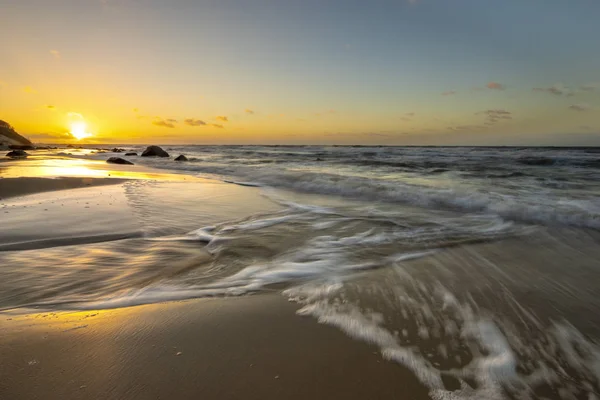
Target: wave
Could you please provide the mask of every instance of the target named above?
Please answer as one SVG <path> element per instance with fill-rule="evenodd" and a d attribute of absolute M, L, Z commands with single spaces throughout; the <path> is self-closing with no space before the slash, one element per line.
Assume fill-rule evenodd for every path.
<path fill-rule="evenodd" d="M 549 196 L 523 190 L 512 195 L 482 190 L 469 190 L 457 188 L 443 188 L 410 184 L 403 182 L 357 176 L 347 176 L 322 172 L 287 171 L 283 169 L 242 167 L 232 165 L 198 164 L 181 166 L 162 163 L 161 166 L 180 169 L 190 172 L 206 174 L 213 178 L 245 184 L 255 186 L 282 188 L 308 193 L 342 196 L 346 198 L 411 205 L 420 207 L 478 213 L 491 213 L 513 221 L 546 225 L 563 225 L 600 230 L 600 206 L 596 197 L 585 201 L 568 201 L 562 196 Z M 507 174 L 498 174 L 495 178 L 505 178 L 522 176 L 520 171 Z"/>

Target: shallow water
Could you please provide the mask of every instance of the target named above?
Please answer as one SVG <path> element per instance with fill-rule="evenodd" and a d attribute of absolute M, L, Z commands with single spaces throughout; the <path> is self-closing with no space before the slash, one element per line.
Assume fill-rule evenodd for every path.
<path fill-rule="evenodd" d="M 141 180 L 101 189 L 103 201 L 90 205 L 88 189 L 43 194 L 4 201 L 5 229 L 0 241 L 0 307 L 103 308 L 209 296 L 242 296 L 274 290 L 300 305 L 299 314 L 316 318 L 380 349 L 384 357 L 408 367 L 430 390 L 431 398 L 570 398 L 593 399 L 600 394 L 600 303 L 597 286 L 600 281 L 600 170 L 595 149 L 529 149 L 286 147 L 191 147 L 172 149 L 196 160 L 179 164 L 170 159 L 139 159 L 135 162 L 180 173 L 240 183 L 198 183 Z M 99 159 L 112 155 L 81 152 L 73 157 Z M 67 213 L 57 202 L 72 204 Z M 41 228 L 41 215 L 52 215 Z M 125 234 L 116 239 L 108 234 Z"/>

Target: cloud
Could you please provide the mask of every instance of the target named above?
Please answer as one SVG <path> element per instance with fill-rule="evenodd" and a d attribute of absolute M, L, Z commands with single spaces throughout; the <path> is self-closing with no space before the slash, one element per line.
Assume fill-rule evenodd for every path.
<path fill-rule="evenodd" d="M 250 114 L 251 115 L 255 113 L 253 110 L 249 109 L 245 109 L 244 111 L 246 114 Z"/>
<path fill-rule="evenodd" d="M 391 137 L 392 135 L 384 133 L 368 132 L 370 133 L 364 133 L 364 136 L 375 137 Z M 415 2 L 416 4 L 416 1 Z"/>
<path fill-rule="evenodd" d="M 590 106 L 582 103 L 583 104 L 578 104 L 570 105 L 568 108 L 572 110 L 581 112 L 586 111 L 590 109 Z"/>
<path fill-rule="evenodd" d="M 461 125 L 457 126 L 449 126 L 445 129 L 455 131 L 474 131 L 486 129 L 486 127 L 485 126 L 477 125 Z"/>
<path fill-rule="evenodd" d="M 600 84 L 594 83 L 590 83 L 592 84 L 586 84 L 579 87 L 580 90 L 589 92 L 594 91 L 600 88 Z"/>
<path fill-rule="evenodd" d="M 571 90 L 567 87 L 560 83 L 559 83 L 547 88 L 540 88 L 538 87 L 531 89 L 535 92 L 543 92 L 558 96 L 572 96 L 573 94 Z"/>
<path fill-rule="evenodd" d="M 170 128 L 175 128 L 175 124 L 177 121 L 173 119 L 167 119 L 165 120 L 159 117 L 155 117 L 155 118 L 152 122 L 153 125 L 161 127 Z"/>
<path fill-rule="evenodd" d="M 223 125 L 219 124 L 211 124 L 209 125 L 215 128 L 219 128 L 219 129 L 223 128 Z"/>
<path fill-rule="evenodd" d="M 584 130 L 594 130 L 594 128 L 588 125 L 582 125 L 578 127 L 581 129 Z"/>
<path fill-rule="evenodd" d="M 490 82 L 485 86 L 489 89 L 496 90 L 504 90 L 505 88 L 505 86 L 499 83 L 495 82 Z"/>
<path fill-rule="evenodd" d="M 138 108 L 134 108 L 131 110 L 135 113 L 138 113 L 139 111 L 139 109 Z"/>
<path fill-rule="evenodd" d="M 73 119 L 80 121 L 83 121 L 84 119 L 83 115 L 79 113 L 75 112 L 68 112 L 67 115 L 68 118 Z"/>
<path fill-rule="evenodd" d="M 446 96 L 454 95 L 458 92 L 454 91 L 445 91 L 447 92 L 442 92 L 441 95 Z"/>
<path fill-rule="evenodd" d="M 203 121 L 199 119 L 188 118 L 184 120 L 184 122 L 185 124 L 191 126 L 203 126 L 207 124 Z"/>
<path fill-rule="evenodd" d="M 29 134 L 28 138 L 35 140 L 33 141 L 46 140 L 56 140 L 60 141 L 67 140 L 74 140 L 75 138 L 71 133 L 67 132 L 57 133 L 59 132 L 47 132 L 43 133 L 39 133 Z"/>
<path fill-rule="evenodd" d="M 416 115 L 414 112 L 408 112 L 410 113 L 405 113 L 406 116 L 412 117 Z"/>
<path fill-rule="evenodd" d="M 489 126 L 494 124 L 501 120 L 512 120 L 512 112 L 502 109 L 489 109 L 476 113 L 476 115 L 485 115 L 485 125 Z"/>
<path fill-rule="evenodd" d="M 217 116 L 216 115 L 215 120 L 224 122 L 228 122 L 228 117 L 226 116 Z"/>
<path fill-rule="evenodd" d="M 55 110 L 57 108 L 53 105 L 45 105 L 44 107 L 51 110 Z"/>
<path fill-rule="evenodd" d="M 53 58 L 60 59 L 61 57 L 60 52 L 57 50 L 50 50 L 49 52 L 55 57 Z"/>
<path fill-rule="evenodd" d="M 33 94 L 38 92 L 30 86 L 27 86 L 23 88 L 23 91 L 26 93 Z"/>
<path fill-rule="evenodd" d="M 336 110 L 332 109 L 330 109 L 322 112 L 318 112 L 313 115 L 317 116 L 322 116 L 327 115 L 336 114 Z M 285 114 L 280 114 L 280 116 L 283 116 Z"/>

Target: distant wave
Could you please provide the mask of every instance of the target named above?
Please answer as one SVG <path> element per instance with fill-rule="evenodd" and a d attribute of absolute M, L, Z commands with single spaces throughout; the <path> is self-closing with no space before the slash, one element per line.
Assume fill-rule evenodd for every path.
<path fill-rule="evenodd" d="M 480 190 L 448 189 L 408 184 L 396 181 L 323 173 L 278 170 L 266 167 L 256 168 L 243 166 L 202 164 L 170 165 L 176 163 L 159 162 L 160 166 L 179 169 L 183 169 L 188 172 L 202 173 L 226 181 L 255 186 L 266 186 L 296 190 L 307 193 L 334 195 L 364 200 L 406 204 L 427 208 L 489 213 L 493 213 L 510 220 L 548 225 L 563 225 L 590 228 L 600 230 L 600 206 L 596 200 L 578 201 L 569 202 L 562 198 L 552 198 L 534 193 L 519 193 L 511 196 Z M 522 176 L 521 172 L 516 171 L 505 174 L 499 174 L 490 178 L 505 178 Z"/>

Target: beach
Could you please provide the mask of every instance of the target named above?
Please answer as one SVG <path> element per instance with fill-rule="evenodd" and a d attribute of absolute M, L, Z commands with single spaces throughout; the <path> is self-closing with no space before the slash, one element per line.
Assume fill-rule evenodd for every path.
<path fill-rule="evenodd" d="M 181 164 L 169 159 L 133 159 L 136 165 L 109 165 L 103 160 L 112 155 L 80 150 L 67 155 L 41 151 L 24 160 L 3 161 L 0 165 L 0 210 L 3 228 L 0 237 L 0 399 L 296 398 L 486 398 L 590 398 L 598 392 L 599 322 L 590 316 L 600 309 L 596 293 L 600 236 L 576 213 L 562 226 L 554 215 L 545 225 L 530 222 L 541 216 L 496 214 L 391 203 L 352 196 L 327 195 L 260 184 L 271 177 L 263 171 L 254 179 L 191 173 L 189 168 L 215 168 L 205 160 Z"/>
<path fill-rule="evenodd" d="M 151 399 L 175 398 L 179 399 L 206 398 L 237 399 L 289 398 L 293 399 L 338 397 L 351 398 L 427 398 L 427 391 L 400 366 L 384 361 L 375 348 L 355 342 L 334 329 L 294 315 L 296 306 L 275 295 L 259 295 L 245 298 L 206 299 L 104 311 L 68 312 L 9 316 L 4 315 L 0 324 L 1 339 L 0 396 L 9 399 Z"/>

